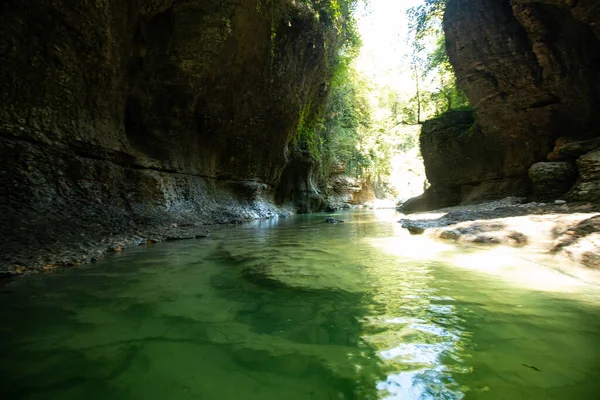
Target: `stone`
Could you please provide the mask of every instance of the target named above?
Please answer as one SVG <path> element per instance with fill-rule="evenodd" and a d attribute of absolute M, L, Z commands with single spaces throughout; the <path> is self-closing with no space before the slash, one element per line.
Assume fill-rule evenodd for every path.
<path fill-rule="evenodd" d="M 325 219 L 325 223 L 334 224 L 338 224 L 339 222 L 340 221 L 336 219 L 331 217 L 329 217 Z"/>
<path fill-rule="evenodd" d="M 441 186 L 437 186 L 431 185 L 422 195 L 415 197 L 409 199 L 398 206 L 397 210 L 404 213 L 411 213 L 432 210 L 452 206 L 458 204 L 460 201 L 460 191 L 456 188 L 449 188 Z"/>
<path fill-rule="evenodd" d="M 529 238 L 524 234 L 520 232 L 512 231 L 514 232 L 510 232 L 506 235 L 506 239 L 507 239 L 509 244 L 520 246 L 525 245 L 529 242 Z"/>
<path fill-rule="evenodd" d="M 577 159 L 577 165 L 581 181 L 587 182 L 594 181 L 600 181 L 600 150 L 596 150 L 586 154 Z"/>
<path fill-rule="evenodd" d="M 424 233 L 425 231 L 425 227 L 417 223 L 407 220 L 406 220 L 402 222 L 402 227 L 408 230 L 411 235 L 420 235 Z"/>
<path fill-rule="evenodd" d="M 568 195 L 568 199 L 574 201 L 585 201 L 596 202 L 600 201 L 600 150 L 595 150 L 580 157 L 577 161 L 577 166 L 579 170 L 579 179 Z"/>
<path fill-rule="evenodd" d="M 563 205 L 567 203 L 565 200 L 563 200 L 557 199 L 559 200 L 555 200 L 554 203 L 556 205 Z"/>
<path fill-rule="evenodd" d="M 588 251 L 583 253 L 581 257 L 581 261 L 583 265 L 589 268 L 597 270 L 600 270 L 600 248 L 599 250 L 598 248 L 593 251 Z"/>
<path fill-rule="evenodd" d="M 125 250 L 125 249 L 124 245 L 120 244 L 118 244 L 111 246 L 109 249 L 109 251 L 119 253 Z"/>
<path fill-rule="evenodd" d="M 498 237 L 489 235 L 479 235 L 477 236 L 471 240 L 473 242 L 471 243 L 484 244 L 501 244 L 502 242 Z"/>
<path fill-rule="evenodd" d="M 529 177 L 533 183 L 533 187 L 534 195 L 538 198 L 547 199 L 564 194 L 572 187 L 576 180 L 577 172 L 572 164 L 565 162 L 540 162 L 532 165 L 528 172 Z"/>
<path fill-rule="evenodd" d="M 452 230 L 444 230 L 446 231 L 441 232 L 440 237 L 441 239 L 450 240 L 456 241 L 456 240 L 460 239 L 461 235 L 459 232 Z"/>
<path fill-rule="evenodd" d="M 600 137 L 579 141 L 564 137 L 562 137 L 556 140 L 555 146 L 552 152 L 548 154 L 548 161 L 574 161 L 583 155 L 600 147 Z"/>

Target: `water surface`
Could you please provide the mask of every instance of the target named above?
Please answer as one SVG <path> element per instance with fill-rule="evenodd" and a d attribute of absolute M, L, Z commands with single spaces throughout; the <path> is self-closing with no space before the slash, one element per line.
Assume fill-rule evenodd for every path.
<path fill-rule="evenodd" d="M 392 211 L 347 213 L 345 225 L 323 224 L 324 215 L 300 216 L 278 221 L 264 221 L 215 231 L 211 239 L 164 243 L 111 256 L 98 264 L 20 279 L 0 289 L 0 399 L 255 399 L 270 400 L 321 399 L 595 399 L 600 397 L 600 293 L 599 288 L 557 273 L 524 250 L 497 249 L 491 252 L 450 246 L 410 236 L 400 228 Z"/>

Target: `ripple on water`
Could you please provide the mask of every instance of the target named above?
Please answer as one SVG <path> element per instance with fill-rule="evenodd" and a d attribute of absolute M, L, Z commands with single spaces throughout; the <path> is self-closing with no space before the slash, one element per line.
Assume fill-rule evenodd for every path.
<path fill-rule="evenodd" d="M 95 265 L 15 281 L 0 294 L 0 397 L 10 399 L 245 399 L 275 400 L 504 398 L 513 399 L 593 399 L 600 390 L 599 293 L 585 284 L 571 285 L 572 291 L 543 290 L 543 285 L 530 286 L 497 273 L 503 270 L 520 272 L 509 276 L 535 276 L 540 267 L 529 270 L 531 263 L 516 263 L 520 256 L 527 258 L 526 247 L 504 259 L 493 251 L 488 263 L 484 252 L 464 262 L 472 253 L 404 236 L 392 212 L 350 213 L 340 217 L 348 222 L 333 227 L 322 223 L 323 216 L 301 216 L 267 224 L 259 223 L 215 231 L 211 239 L 160 244 L 112 256 Z"/>

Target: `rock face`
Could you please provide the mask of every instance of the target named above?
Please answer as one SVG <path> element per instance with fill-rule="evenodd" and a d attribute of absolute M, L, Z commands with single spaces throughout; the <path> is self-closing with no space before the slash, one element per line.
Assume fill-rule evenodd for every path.
<path fill-rule="evenodd" d="M 501 139 L 482 130 L 476 122 L 474 112 L 470 111 L 453 111 L 423 123 L 420 139 L 420 145 L 424 160 L 426 174 L 431 185 L 422 196 L 407 201 L 400 209 L 405 212 L 412 212 L 452 206 L 462 202 L 477 202 L 502 197 L 507 193 L 522 195 L 527 192 L 528 184 L 525 178 L 511 175 L 503 169 L 506 155 L 498 151 L 502 144 Z"/>
<path fill-rule="evenodd" d="M 298 148 L 294 148 L 289 161 L 282 173 L 280 183 L 277 188 L 276 199 L 277 203 L 291 202 L 299 213 L 309 213 L 321 210 L 325 200 L 318 188 L 318 178 L 320 165 L 307 150 L 303 150 Z"/>
<path fill-rule="evenodd" d="M 469 185 L 478 186 L 500 181 L 505 182 L 503 189 L 488 191 L 495 197 L 517 194 L 523 189 L 522 182 L 527 181 L 527 171 L 535 162 L 546 161 L 556 139 L 562 136 L 574 139 L 591 139 L 600 136 L 600 62 L 600 3 L 596 0 L 448 0 L 444 21 L 447 51 L 458 80 L 476 111 L 479 137 L 471 139 L 474 143 L 480 140 L 484 154 L 492 150 L 495 154 L 485 162 L 486 157 L 479 158 L 474 146 L 465 143 L 456 148 L 453 160 L 472 158 L 471 166 L 475 175 Z M 446 186 L 462 185 L 467 177 L 463 170 L 447 163 Z M 434 146 L 423 152 L 426 165 L 434 159 L 447 157 Z M 460 201 L 472 201 L 469 191 L 460 193 Z M 432 186 L 436 185 L 436 178 L 429 167 L 427 173 Z"/>
<path fill-rule="evenodd" d="M 182 222 L 191 223 L 230 222 L 273 215 L 277 211 L 270 203 L 288 159 L 288 144 L 296 132 L 300 117 L 313 115 L 328 93 L 328 66 L 338 52 L 338 37 L 334 24 L 321 21 L 314 7 L 294 1 L 202 0 L 179 1 L 129 0 L 108 2 L 35 0 L 26 2 L 10 0 L 4 3 L 0 23 L 0 206 L 0 264 L 28 264 L 17 256 L 26 248 L 63 246 L 61 237 L 94 240 L 114 232 L 136 231 L 145 226 Z"/>
<path fill-rule="evenodd" d="M 355 196 L 361 194 L 361 201 L 365 194 L 361 192 L 361 183 L 355 178 L 345 175 L 345 167 L 343 166 L 335 165 L 330 168 L 329 175 L 326 179 L 326 210 L 334 210 L 346 207 L 350 204 L 355 204 L 354 200 Z"/>

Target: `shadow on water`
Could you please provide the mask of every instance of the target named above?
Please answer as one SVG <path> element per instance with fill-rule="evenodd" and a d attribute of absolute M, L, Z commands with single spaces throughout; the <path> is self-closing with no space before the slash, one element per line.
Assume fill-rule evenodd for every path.
<path fill-rule="evenodd" d="M 560 294 L 523 289 L 481 272 L 469 271 L 442 262 L 408 259 L 389 254 L 372 245 L 373 240 L 397 235 L 395 220 L 369 212 L 342 215 L 347 224 L 325 225 L 322 216 L 304 216 L 274 223 L 261 222 L 216 232 L 211 240 L 170 243 L 124 253 L 93 266 L 18 280 L 0 291 L 0 397 L 14 399 L 168 399 L 461 399 L 591 399 L 600 391 L 599 299 L 597 294 Z"/>
<path fill-rule="evenodd" d="M 211 282 L 218 295 L 243 305 L 236 313 L 236 320 L 245 325 L 253 332 L 283 342 L 286 347 L 281 354 L 278 349 L 256 350 L 245 348 L 233 356 L 240 367 L 253 371 L 265 371 L 293 376 L 300 378 L 310 375 L 316 375 L 345 399 L 377 398 L 376 383 L 385 376 L 379 365 L 374 349 L 362 339 L 363 329 L 362 320 L 367 316 L 368 308 L 364 306 L 370 303 L 367 293 L 350 291 L 333 287 L 312 288 L 309 281 L 319 277 L 319 273 L 285 274 L 294 283 L 287 283 L 273 275 L 274 270 L 296 269 L 282 258 L 286 257 L 285 253 L 270 251 L 270 260 L 260 256 L 234 255 L 221 248 L 209 257 L 223 266 L 222 272 L 212 277 Z M 311 252 L 320 256 L 331 254 L 323 249 Z"/>

